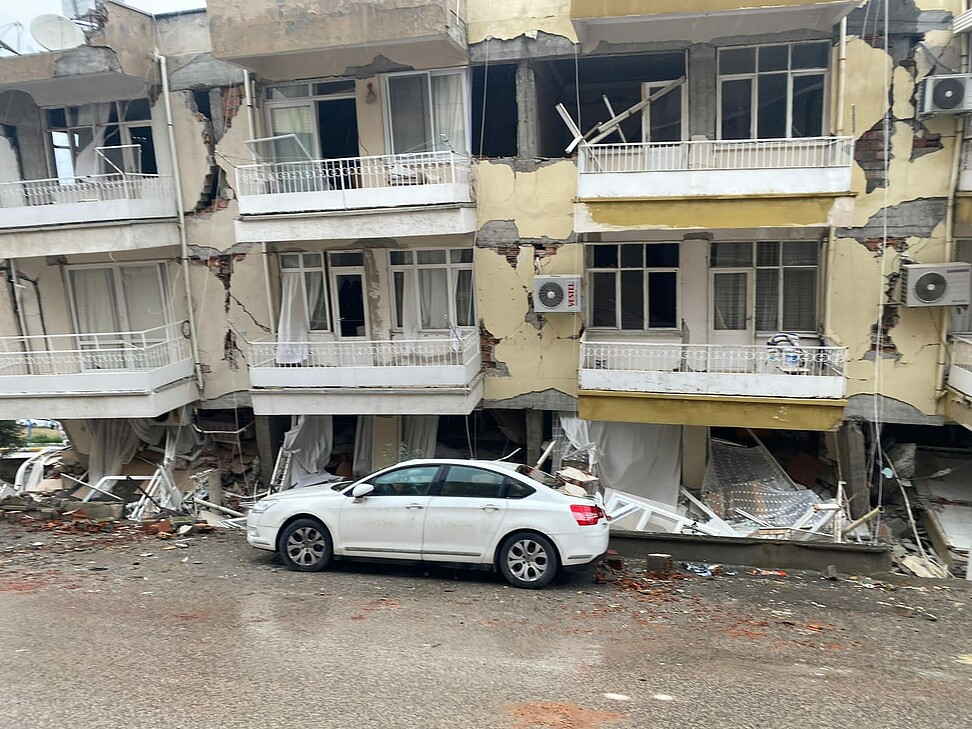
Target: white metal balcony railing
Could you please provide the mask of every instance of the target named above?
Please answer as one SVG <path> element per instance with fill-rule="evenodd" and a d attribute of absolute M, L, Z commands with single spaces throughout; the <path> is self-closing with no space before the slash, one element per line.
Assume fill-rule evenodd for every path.
<path fill-rule="evenodd" d="M 461 333 L 459 338 L 450 337 L 385 341 L 351 340 L 323 342 L 296 342 L 256 341 L 249 344 L 251 381 L 254 386 L 371 386 L 423 386 L 427 387 L 468 385 L 482 367 L 478 330 L 473 329 Z M 278 363 L 278 358 L 282 360 L 299 359 L 297 363 Z"/>
<path fill-rule="evenodd" d="M 173 189 L 170 178 L 164 176 L 132 173 L 112 173 L 75 178 L 72 182 L 56 179 L 30 180 L 0 183 L 0 208 L 15 208 L 48 205 L 147 199 L 170 200 L 174 197 Z"/>
<path fill-rule="evenodd" d="M 581 147 L 579 151 L 579 173 L 584 174 L 627 172 L 662 172 L 736 170 L 831 168 L 850 167 L 853 160 L 853 139 L 849 137 L 822 137 L 815 138 L 736 140 L 704 140 L 616 144 L 598 144 Z"/>
<path fill-rule="evenodd" d="M 162 370 L 175 365 L 182 365 L 178 370 L 191 369 L 191 351 L 189 339 L 183 336 L 181 324 L 170 324 L 142 331 L 52 335 L 17 337 L 0 337 L 0 391 L 11 391 L 3 384 L 12 380 L 24 382 L 24 378 L 42 379 L 48 384 L 37 387 L 49 386 L 57 390 L 89 389 L 76 384 L 97 375 L 104 389 L 126 389 L 123 376 Z"/>
<path fill-rule="evenodd" d="M 470 176 L 470 157 L 450 152 L 430 152 L 424 153 L 286 162 L 262 163 L 237 167 L 237 191 L 242 196 L 305 193 L 317 193 L 333 191 L 372 190 L 428 185 L 453 184 L 469 185 Z"/>
<path fill-rule="evenodd" d="M 582 389 L 597 389 L 667 393 L 839 398 L 843 396 L 846 364 L 846 348 L 825 346 L 773 347 L 762 345 L 704 345 L 638 342 L 582 342 L 580 384 Z"/>

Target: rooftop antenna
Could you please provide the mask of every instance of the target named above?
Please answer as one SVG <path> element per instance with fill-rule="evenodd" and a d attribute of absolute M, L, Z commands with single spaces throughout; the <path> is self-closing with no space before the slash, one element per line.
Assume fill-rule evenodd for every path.
<path fill-rule="evenodd" d="M 43 14 L 34 18 L 30 24 L 30 32 L 35 41 L 43 48 L 48 51 L 63 50 L 76 47 L 84 44 L 85 38 L 83 30 L 71 20 L 63 16 L 54 14 Z"/>

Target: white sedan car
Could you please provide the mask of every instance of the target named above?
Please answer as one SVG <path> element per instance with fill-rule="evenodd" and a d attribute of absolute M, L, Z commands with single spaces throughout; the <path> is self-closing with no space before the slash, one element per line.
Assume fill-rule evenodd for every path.
<path fill-rule="evenodd" d="M 277 552 L 290 568 L 301 571 L 321 571 L 336 557 L 465 563 L 499 570 L 511 586 L 540 589 L 551 581 L 560 567 L 588 564 L 606 552 L 609 536 L 608 520 L 598 497 L 566 495 L 555 479 L 535 469 L 505 462 L 434 459 L 409 461 L 387 468 L 340 489 L 316 487 L 279 492 L 256 502 L 247 515 L 247 537 L 251 546 Z"/>

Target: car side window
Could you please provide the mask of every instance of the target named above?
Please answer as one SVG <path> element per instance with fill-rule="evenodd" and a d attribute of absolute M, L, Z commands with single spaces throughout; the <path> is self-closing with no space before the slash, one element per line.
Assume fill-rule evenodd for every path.
<path fill-rule="evenodd" d="M 459 466 L 450 466 L 441 488 L 440 495 L 450 497 L 485 498 L 502 498 L 504 483 L 507 479 L 501 474 L 473 467 Z"/>
<path fill-rule="evenodd" d="M 375 487 L 370 496 L 422 496 L 427 495 L 440 467 L 434 465 L 409 467 L 385 473 L 369 481 Z"/>
<path fill-rule="evenodd" d="M 534 493 L 535 489 L 516 480 L 508 478 L 506 479 L 507 485 L 507 489 L 505 494 L 505 498 L 510 499 L 521 499 Z"/>

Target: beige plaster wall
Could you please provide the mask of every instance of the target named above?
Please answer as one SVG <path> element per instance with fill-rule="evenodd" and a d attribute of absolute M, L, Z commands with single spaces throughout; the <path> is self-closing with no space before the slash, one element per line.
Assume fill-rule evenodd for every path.
<path fill-rule="evenodd" d="M 468 16 L 468 39 L 470 43 L 478 43 L 490 37 L 500 39 L 510 39 L 523 35 L 535 37 L 538 31 L 565 37 L 574 42 L 578 40 L 570 18 L 570 0 L 467 0 Z"/>

